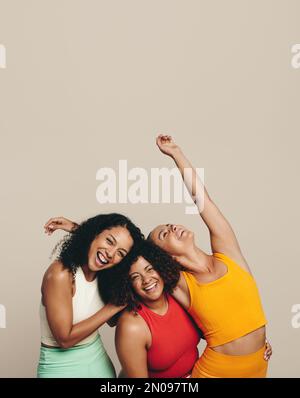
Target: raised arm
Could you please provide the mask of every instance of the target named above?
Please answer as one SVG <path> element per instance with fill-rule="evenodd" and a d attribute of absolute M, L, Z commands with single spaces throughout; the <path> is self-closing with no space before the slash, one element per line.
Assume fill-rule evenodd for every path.
<path fill-rule="evenodd" d="M 45 233 L 49 235 L 50 235 L 56 230 L 62 230 L 66 232 L 72 233 L 74 231 L 78 228 L 78 224 L 64 217 L 55 217 L 49 219 L 44 226 Z"/>
<path fill-rule="evenodd" d="M 147 331 L 145 323 L 139 316 L 124 311 L 119 321 L 116 330 L 115 342 L 117 354 L 125 376 L 129 378 L 148 378 L 147 357 L 147 347 L 150 331 Z"/>
<path fill-rule="evenodd" d="M 213 252 L 220 252 L 226 254 L 234 260 L 240 265 L 249 271 L 249 268 L 240 248 L 234 232 L 231 226 L 227 220 L 210 197 L 204 185 L 198 176 L 194 168 L 181 149 L 173 140 L 171 136 L 165 135 L 159 135 L 156 140 L 156 142 L 161 152 L 171 157 L 174 161 L 180 171 L 187 189 L 198 208 L 200 216 L 208 228 L 210 235 L 211 247 Z M 184 169 L 190 169 L 192 173 L 184 173 Z"/>
<path fill-rule="evenodd" d="M 45 275 L 42 286 L 42 300 L 46 310 L 46 314 L 50 329 L 59 346 L 63 348 L 69 348 L 75 345 L 90 335 L 105 323 L 117 313 L 125 307 L 119 307 L 109 304 L 106 305 L 92 316 L 74 325 L 73 324 L 72 290 L 72 277 L 69 271 L 63 268 L 62 264 L 57 261 L 50 266 Z"/>

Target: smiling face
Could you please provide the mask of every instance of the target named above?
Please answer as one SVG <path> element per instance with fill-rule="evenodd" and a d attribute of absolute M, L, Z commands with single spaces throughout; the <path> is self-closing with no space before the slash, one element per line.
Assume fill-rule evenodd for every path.
<path fill-rule="evenodd" d="M 123 226 L 113 227 L 113 228 L 102 231 L 94 240 L 91 244 L 88 255 L 88 266 L 90 270 L 95 272 L 112 267 L 119 263 L 128 253 L 131 249 L 134 243 L 132 238 L 128 230 Z"/>
<path fill-rule="evenodd" d="M 163 295 L 164 287 L 164 283 L 161 277 L 149 262 L 142 257 L 139 257 L 135 263 L 133 263 L 130 269 L 129 274 L 130 279 L 133 289 L 143 302 L 152 302 L 157 300 Z"/>
<path fill-rule="evenodd" d="M 171 255 L 176 256 L 184 255 L 194 244 L 194 232 L 190 231 L 181 225 L 169 224 L 163 224 L 165 225 L 160 225 L 153 229 L 150 235 L 150 239 L 158 246 L 167 252 Z"/>

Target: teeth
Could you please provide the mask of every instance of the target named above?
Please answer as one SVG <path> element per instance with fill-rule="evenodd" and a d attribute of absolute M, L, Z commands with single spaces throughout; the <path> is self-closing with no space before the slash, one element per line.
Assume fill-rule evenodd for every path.
<path fill-rule="evenodd" d="M 99 252 L 97 252 L 97 256 L 101 263 L 107 264 L 108 262 L 103 255 Z"/>
<path fill-rule="evenodd" d="M 153 283 L 153 284 L 146 288 L 143 289 L 147 291 L 150 290 L 155 287 L 157 283 Z"/>

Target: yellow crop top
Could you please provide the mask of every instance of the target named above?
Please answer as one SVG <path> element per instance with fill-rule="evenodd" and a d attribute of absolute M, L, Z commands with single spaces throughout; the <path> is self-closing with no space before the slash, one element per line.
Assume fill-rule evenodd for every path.
<path fill-rule="evenodd" d="M 201 283 L 197 281 L 193 275 L 187 272 L 183 272 L 186 281 L 190 292 L 191 305 L 188 311 L 204 334 L 207 342 L 208 346 L 213 347 L 225 344 L 241 337 L 265 325 L 267 321 L 265 317 L 256 283 L 252 275 L 245 270 L 224 254 L 218 253 L 213 253 L 215 257 L 227 265 L 227 273 L 222 277 L 214 281 L 207 283 Z"/>

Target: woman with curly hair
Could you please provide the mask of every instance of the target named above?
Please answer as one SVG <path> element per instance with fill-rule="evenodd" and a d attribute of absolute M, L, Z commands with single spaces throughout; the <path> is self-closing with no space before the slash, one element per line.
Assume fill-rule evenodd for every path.
<path fill-rule="evenodd" d="M 63 240 L 57 259 L 50 265 L 44 276 L 41 289 L 42 297 L 40 308 L 41 334 L 41 343 L 40 356 L 37 373 L 39 378 L 76 377 L 115 378 L 115 370 L 104 348 L 98 332 L 99 328 L 125 307 L 108 304 L 104 305 L 100 299 L 97 280 L 101 279 L 101 274 L 114 267 L 126 257 L 135 244 L 139 242 L 143 237 L 139 229 L 126 217 L 117 213 L 100 215 L 90 218 L 79 225 L 71 223 L 63 218 L 51 219 L 45 226 L 45 231 L 50 234 L 58 228 L 73 232 Z"/>
<path fill-rule="evenodd" d="M 117 353 L 123 370 L 123 376 L 133 378 L 181 378 L 190 377 L 192 369 L 198 358 L 198 351 L 197 346 L 200 340 L 200 332 L 188 314 L 176 301 L 171 295 L 178 282 L 182 267 L 165 252 L 150 242 L 145 241 L 137 249 L 132 251 L 122 265 L 123 277 L 118 279 L 106 298 L 117 304 L 127 303 L 128 307 L 123 312 L 118 322 L 115 337 Z"/>

